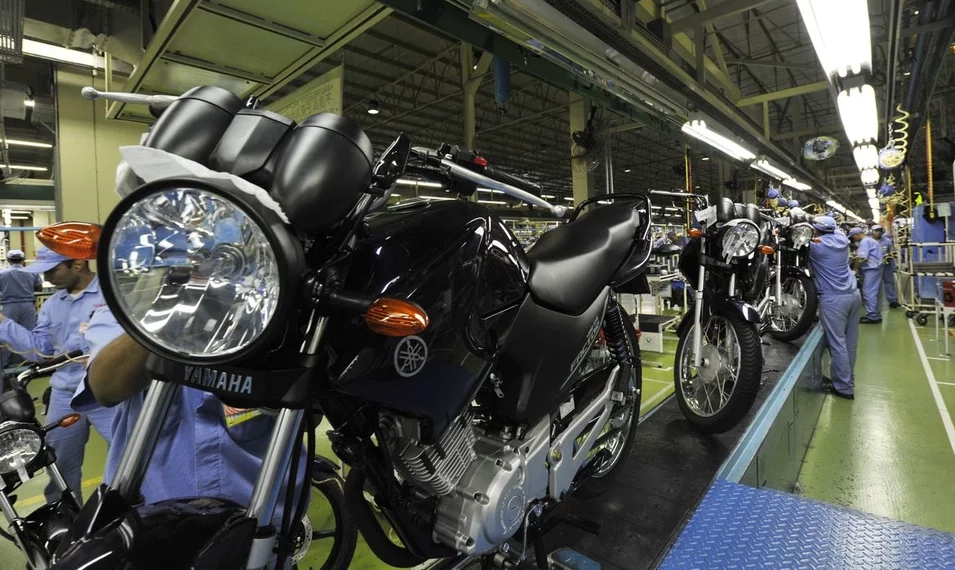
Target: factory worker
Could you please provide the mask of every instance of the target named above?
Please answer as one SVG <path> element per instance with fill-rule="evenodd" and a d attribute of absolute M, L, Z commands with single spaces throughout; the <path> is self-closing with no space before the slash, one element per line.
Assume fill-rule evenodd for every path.
<path fill-rule="evenodd" d="M 8 252 L 6 257 L 11 267 L 0 271 L 0 300 L 4 316 L 28 330 L 32 330 L 36 325 L 37 314 L 35 293 L 42 290 L 42 278 L 39 274 L 27 272 L 24 263 L 25 255 L 22 250 L 14 249 Z M 13 357 L 7 349 L 0 349 L 0 368 L 5 369 L 9 366 L 21 362 L 22 358 L 17 355 Z M 0 374 L 0 391 L 2 391 L 4 380 Z"/>
<path fill-rule="evenodd" d="M 849 240 L 846 235 L 838 231 L 834 218 L 827 216 L 817 216 L 813 221 L 816 237 L 810 245 L 809 262 L 815 284 L 820 295 L 819 314 L 831 360 L 830 368 L 831 390 L 835 396 L 847 399 L 854 399 L 854 371 L 859 331 L 859 320 L 862 304 L 855 279 L 849 266 Z"/>
<path fill-rule="evenodd" d="M 863 229 L 857 227 L 851 229 L 848 234 L 850 239 L 858 244 L 853 263 L 853 269 L 862 271 L 863 295 L 866 312 L 860 322 L 864 324 L 874 324 L 881 323 L 882 317 L 879 311 L 880 289 L 882 281 L 883 263 L 882 249 L 877 241 L 865 234 Z"/>
<path fill-rule="evenodd" d="M 882 283 L 885 294 L 891 308 L 897 308 L 900 306 L 897 294 L 895 280 L 895 273 L 897 269 L 896 254 L 892 238 L 885 234 L 885 229 L 880 225 L 874 225 L 871 230 L 873 239 L 877 241 L 882 249 L 883 257 Z"/>

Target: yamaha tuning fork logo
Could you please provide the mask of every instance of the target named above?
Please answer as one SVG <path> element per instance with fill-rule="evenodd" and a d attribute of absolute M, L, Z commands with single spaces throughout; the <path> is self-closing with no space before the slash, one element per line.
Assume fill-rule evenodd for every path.
<path fill-rule="evenodd" d="M 411 377 L 420 372 L 427 362 L 428 353 L 428 349 L 427 345 L 423 339 L 417 336 L 409 336 L 403 338 L 398 344 L 395 350 L 394 357 L 394 366 L 397 373 L 403 377 Z"/>

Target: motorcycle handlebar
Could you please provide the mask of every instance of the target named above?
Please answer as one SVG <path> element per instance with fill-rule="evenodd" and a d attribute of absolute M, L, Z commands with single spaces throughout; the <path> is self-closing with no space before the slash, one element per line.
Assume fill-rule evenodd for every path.
<path fill-rule="evenodd" d="M 178 99 L 178 96 L 160 95 L 145 95 L 132 93 L 112 92 L 106 92 L 100 91 L 92 87 L 88 86 L 82 88 L 81 92 L 82 96 L 90 100 L 96 100 L 101 99 L 130 104 L 139 104 L 157 107 L 158 108 L 165 108 Z"/>
<path fill-rule="evenodd" d="M 538 185 L 518 177 L 496 169 L 488 164 L 484 169 L 484 174 L 492 179 L 502 183 L 511 185 L 517 188 L 531 193 L 538 194 L 542 193 L 542 188 Z"/>
<path fill-rule="evenodd" d="M 26 383 L 33 379 L 47 374 L 85 355 L 82 350 L 75 350 L 70 352 L 48 360 L 36 363 L 17 375 L 17 379 L 25 389 Z"/>

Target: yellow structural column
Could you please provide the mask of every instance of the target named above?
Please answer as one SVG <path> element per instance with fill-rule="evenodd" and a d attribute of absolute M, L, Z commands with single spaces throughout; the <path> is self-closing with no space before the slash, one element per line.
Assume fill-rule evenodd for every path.
<path fill-rule="evenodd" d="M 102 223 L 119 199 L 115 191 L 115 170 L 120 161 L 119 147 L 138 144 L 147 128 L 144 124 L 105 119 L 105 101 L 92 102 L 82 97 L 80 92 L 82 87 L 91 85 L 99 89 L 105 89 L 103 75 L 68 67 L 59 67 L 56 71 L 57 141 L 58 158 L 57 217 L 60 221 L 84 221 Z"/>
<path fill-rule="evenodd" d="M 572 184 L 574 205 L 596 195 L 593 172 L 583 167 L 580 160 L 572 158 Z M 590 115 L 590 101 L 571 91 L 569 97 L 570 102 L 569 111 L 570 134 L 585 129 Z M 574 153 L 574 143 L 570 141 L 570 151 Z"/>

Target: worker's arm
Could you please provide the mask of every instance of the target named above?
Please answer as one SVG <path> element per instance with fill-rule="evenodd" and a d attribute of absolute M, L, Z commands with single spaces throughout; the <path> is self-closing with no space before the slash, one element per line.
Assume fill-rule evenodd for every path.
<path fill-rule="evenodd" d="M 0 314 L 0 342 L 10 347 L 11 351 L 20 354 L 26 359 L 33 361 L 37 361 L 56 356 L 52 335 L 54 327 L 51 322 L 52 303 L 45 303 L 38 316 L 36 327 L 31 331 Z"/>
<path fill-rule="evenodd" d="M 35 280 L 34 289 L 37 293 L 38 292 L 42 291 L 43 287 L 43 279 L 39 274 L 35 274 Z"/>
<path fill-rule="evenodd" d="M 148 386 L 150 379 L 145 369 L 148 352 L 128 335 L 124 333 L 107 344 L 90 361 L 87 371 L 87 382 L 93 396 L 99 404 L 107 407 L 116 405 L 142 391 Z"/>

